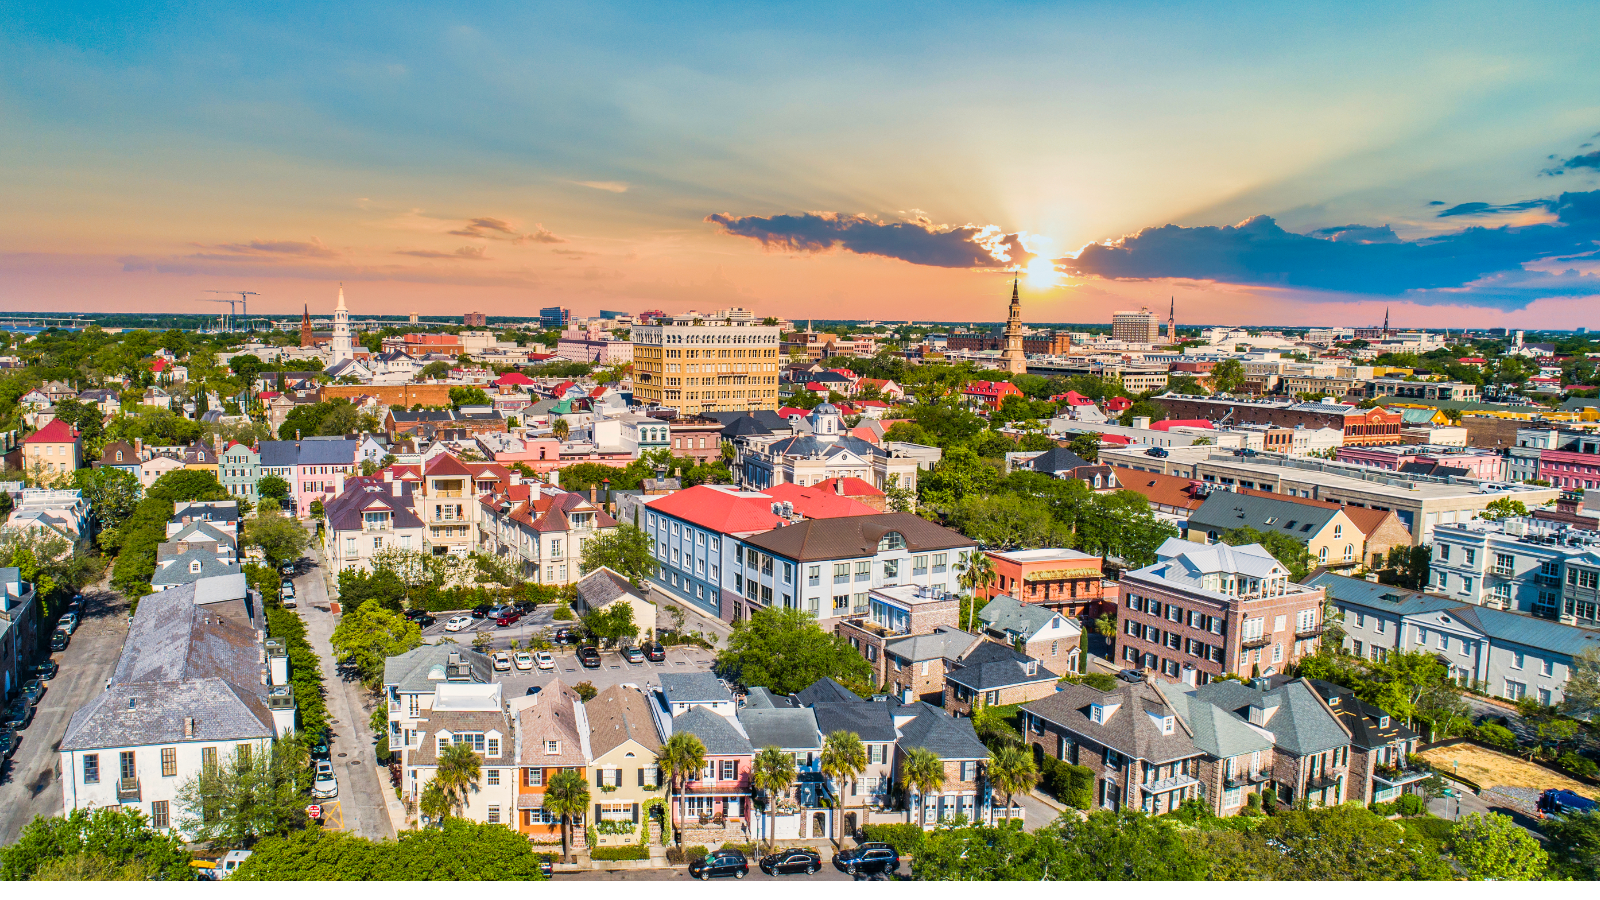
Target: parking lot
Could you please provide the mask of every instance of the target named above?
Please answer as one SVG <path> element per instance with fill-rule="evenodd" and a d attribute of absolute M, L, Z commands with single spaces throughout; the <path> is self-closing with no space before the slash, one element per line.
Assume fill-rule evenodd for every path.
<path fill-rule="evenodd" d="M 601 668 L 589 669 L 580 665 L 573 650 L 552 651 L 556 664 L 555 670 L 496 672 L 497 680 L 506 685 L 507 696 L 525 695 L 532 686 L 542 687 L 558 677 L 569 686 L 586 681 L 601 690 L 619 683 L 632 683 L 646 689 L 659 686 L 658 676 L 664 672 L 701 672 L 709 670 L 714 659 L 714 652 L 693 647 L 668 647 L 666 661 L 658 663 L 628 663 L 615 651 L 601 651 Z"/>

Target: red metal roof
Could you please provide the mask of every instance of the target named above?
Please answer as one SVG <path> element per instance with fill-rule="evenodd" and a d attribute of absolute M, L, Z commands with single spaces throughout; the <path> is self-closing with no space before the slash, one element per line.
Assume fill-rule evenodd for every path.
<path fill-rule="evenodd" d="M 677 492 L 650 503 L 649 508 L 719 533 L 736 534 L 767 531 L 783 523 L 783 519 L 771 511 L 772 499 L 765 495 L 744 495 L 701 485 Z"/>
<path fill-rule="evenodd" d="M 78 439 L 78 432 L 61 419 L 52 419 L 49 423 L 31 435 L 24 439 L 23 443 L 69 443 Z"/>

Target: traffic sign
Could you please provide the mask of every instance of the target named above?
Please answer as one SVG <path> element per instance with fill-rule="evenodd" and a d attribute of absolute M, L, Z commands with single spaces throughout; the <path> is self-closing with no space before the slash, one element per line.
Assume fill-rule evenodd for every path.
<path fill-rule="evenodd" d="M 307 816 L 312 819 L 319 819 L 322 814 L 322 807 L 317 804 L 311 804 L 306 807 L 305 810 Z"/>

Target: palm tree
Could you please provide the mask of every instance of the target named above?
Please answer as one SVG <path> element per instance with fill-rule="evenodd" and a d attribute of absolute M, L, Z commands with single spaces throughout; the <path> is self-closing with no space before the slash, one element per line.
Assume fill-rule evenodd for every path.
<path fill-rule="evenodd" d="M 774 746 L 767 746 L 756 755 L 751 776 L 751 786 L 765 794 L 771 826 L 768 830 L 767 841 L 771 845 L 775 828 L 776 803 L 779 797 L 786 795 L 795 782 L 796 768 L 794 756 Z"/>
<path fill-rule="evenodd" d="M 966 629 L 971 630 L 976 612 L 977 598 L 980 592 L 986 590 L 996 577 L 992 561 L 988 555 L 979 549 L 972 549 L 958 567 L 958 582 L 971 593 L 972 597 Z"/>
<path fill-rule="evenodd" d="M 555 774 L 548 783 L 543 801 L 543 810 L 560 817 L 562 830 L 562 848 L 563 860 L 569 860 L 569 841 L 570 825 L 574 817 L 581 815 L 587 811 L 591 796 L 586 778 L 580 772 L 573 770 L 564 770 Z"/>
<path fill-rule="evenodd" d="M 570 423 L 563 418 L 558 417 L 551 422 L 552 434 L 559 440 L 563 441 L 570 435 Z"/>
<path fill-rule="evenodd" d="M 668 777 L 670 789 L 676 801 L 681 804 L 682 786 L 689 778 L 704 767 L 705 747 L 698 737 L 688 732 L 677 732 L 666 739 L 658 756 L 658 766 Z M 676 836 L 676 821 L 682 817 L 676 806 L 669 801 L 670 824 Z"/>
<path fill-rule="evenodd" d="M 480 759 L 470 746 L 464 743 L 452 743 L 440 754 L 434 778 L 449 799 L 451 807 L 459 817 L 466 806 L 468 793 L 479 791 Z"/>
<path fill-rule="evenodd" d="M 821 753 L 821 769 L 823 774 L 835 782 L 837 802 L 836 815 L 839 837 L 837 843 L 842 844 L 842 812 L 844 804 L 843 783 L 856 779 L 868 764 L 866 750 L 857 733 L 841 730 L 830 733 L 826 738 Z"/>
<path fill-rule="evenodd" d="M 1005 795 L 1008 821 L 1014 795 L 1030 790 L 1038 783 L 1040 776 L 1031 753 L 1022 747 L 1008 743 L 991 752 L 987 768 L 991 786 Z"/>
<path fill-rule="evenodd" d="M 915 792 L 919 797 L 943 787 L 945 780 L 945 769 L 943 761 L 931 751 L 925 748 L 915 747 L 909 749 L 901 763 L 900 772 L 901 787 L 905 794 L 908 811 L 908 823 L 912 822 L 914 810 L 911 797 Z"/>

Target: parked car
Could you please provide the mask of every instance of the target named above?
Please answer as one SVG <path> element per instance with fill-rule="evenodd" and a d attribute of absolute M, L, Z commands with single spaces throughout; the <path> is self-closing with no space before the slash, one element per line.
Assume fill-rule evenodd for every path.
<path fill-rule="evenodd" d="M 502 650 L 494 653 L 492 657 L 494 670 L 508 672 L 512 670 L 512 663 L 510 655 L 507 651 Z"/>
<path fill-rule="evenodd" d="M 68 612 L 61 617 L 58 621 L 57 630 L 65 631 L 69 636 L 74 633 L 79 624 L 79 618 L 76 613 Z"/>
<path fill-rule="evenodd" d="M 643 649 L 646 659 L 652 662 L 662 662 L 666 659 L 665 648 L 659 642 L 650 642 L 644 645 Z"/>
<path fill-rule="evenodd" d="M 748 872 L 748 863 L 742 852 L 735 850 L 716 850 L 700 860 L 690 864 L 688 873 L 691 877 L 706 880 L 715 877 L 732 877 L 741 880 Z"/>
<path fill-rule="evenodd" d="M 42 680 L 37 679 L 33 679 L 24 683 L 21 688 L 20 697 L 26 700 L 32 705 L 36 706 L 44 694 L 46 689 Z"/>
<path fill-rule="evenodd" d="M 565 645 L 574 642 L 574 634 L 572 629 L 565 627 L 555 628 L 551 635 L 552 642 L 558 645 Z"/>
<path fill-rule="evenodd" d="M 284 562 L 279 568 L 280 574 L 286 576 L 294 575 L 296 568 L 295 562 Z"/>
<path fill-rule="evenodd" d="M 495 608 L 493 604 L 484 603 L 474 607 L 470 612 L 471 617 L 480 619 L 486 617 L 491 610 Z"/>
<path fill-rule="evenodd" d="M 329 735 L 326 729 L 309 733 L 306 740 L 309 752 L 313 758 L 327 758 L 330 752 L 329 741 Z"/>
<path fill-rule="evenodd" d="M 1132 669 L 1123 669 L 1118 672 L 1116 676 L 1118 679 L 1131 684 L 1136 684 L 1141 683 L 1144 679 L 1138 670 Z"/>
<path fill-rule="evenodd" d="M 54 660 L 46 660 L 42 662 L 31 666 L 27 670 L 27 674 L 31 677 L 37 678 L 43 681 L 48 681 L 54 678 L 59 672 L 59 666 Z"/>
<path fill-rule="evenodd" d="M 522 618 L 522 613 L 514 608 L 508 608 L 503 611 L 495 618 L 495 622 L 498 627 L 508 627 L 515 624 Z"/>
<path fill-rule="evenodd" d="M 514 607 L 509 604 L 501 605 L 497 604 L 492 606 L 485 614 L 485 618 L 496 619 L 507 612 L 511 611 Z"/>
<path fill-rule="evenodd" d="M 0 719 L 0 727 L 8 728 L 15 731 L 25 729 L 31 721 L 34 713 L 34 706 L 25 700 L 19 698 L 11 703 L 6 709 L 3 719 Z"/>
<path fill-rule="evenodd" d="M 601 668 L 601 658 L 598 650 L 592 647 L 582 647 L 577 652 L 577 656 L 581 665 L 586 668 Z"/>
<path fill-rule="evenodd" d="M 541 855 L 539 866 L 541 873 L 547 878 L 551 877 L 553 873 L 553 861 L 549 855 Z"/>
<path fill-rule="evenodd" d="M 1595 801 L 1569 790 L 1559 789 L 1549 789 L 1541 794 L 1537 803 L 1537 810 L 1546 816 L 1563 816 L 1576 813 L 1590 812 L 1600 807 Z"/>
<path fill-rule="evenodd" d="M 10 758 L 14 753 L 19 740 L 14 730 L 7 728 L 0 728 L 0 763 L 2 763 Z"/>
<path fill-rule="evenodd" d="M 538 651 L 533 655 L 538 669 L 543 670 L 553 670 L 555 667 L 553 656 L 547 651 Z"/>
<path fill-rule="evenodd" d="M 514 663 L 517 670 L 526 671 L 532 670 L 534 663 L 532 655 L 526 651 L 520 651 L 514 655 Z"/>
<path fill-rule="evenodd" d="M 622 651 L 623 658 L 630 664 L 641 664 L 645 661 L 645 657 L 643 653 L 639 648 L 633 647 L 628 647 Z"/>
<path fill-rule="evenodd" d="M 70 640 L 70 634 L 60 630 L 56 630 L 52 635 L 50 642 L 50 651 L 55 652 L 64 651 L 68 647 Z"/>
<path fill-rule="evenodd" d="M 280 594 L 280 603 L 284 609 L 297 609 L 297 598 L 292 592 L 288 594 Z"/>
<path fill-rule="evenodd" d="M 895 873 L 899 865 L 899 858 L 895 850 L 887 844 L 875 842 L 869 842 L 852 849 L 835 853 L 832 860 L 835 867 L 851 875 L 864 875 Z"/>
<path fill-rule="evenodd" d="M 818 852 L 805 848 L 798 848 L 778 851 L 762 858 L 759 865 L 763 872 L 769 875 L 791 874 L 802 873 L 809 875 L 819 871 L 822 859 Z"/>
<path fill-rule="evenodd" d="M 421 627 L 426 627 L 435 623 L 436 619 L 433 615 L 426 611 L 420 610 L 407 610 L 404 615 L 408 620 L 415 623 Z"/>
<path fill-rule="evenodd" d="M 296 595 L 294 582 L 287 580 L 283 580 L 280 585 L 280 598 L 286 600 L 293 599 Z"/>
<path fill-rule="evenodd" d="M 453 617 L 446 623 L 445 630 L 449 632 L 460 632 L 472 626 L 473 620 L 471 616 L 467 615 L 458 615 Z"/>
<path fill-rule="evenodd" d="M 315 768 L 315 772 L 311 795 L 315 799 L 331 799 L 338 796 L 338 787 L 336 777 L 331 764 L 328 760 L 317 760 Z"/>

